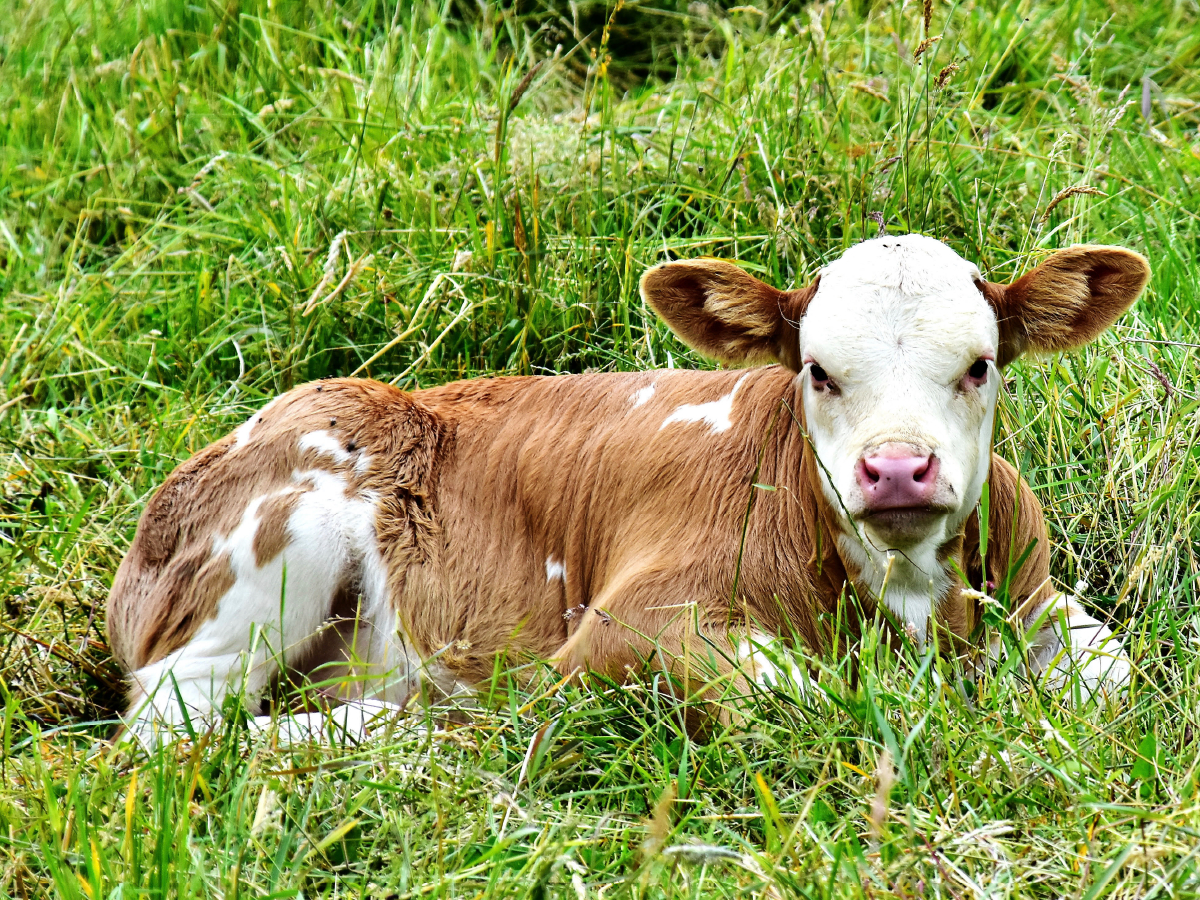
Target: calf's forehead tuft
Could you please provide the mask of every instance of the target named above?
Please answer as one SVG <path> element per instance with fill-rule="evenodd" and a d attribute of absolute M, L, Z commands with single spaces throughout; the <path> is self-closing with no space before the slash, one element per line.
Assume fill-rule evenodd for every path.
<path fill-rule="evenodd" d="M 856 356 L 878 354 L 880 345 L 903 346 L 910 340 L 936 348 L 952 357 L 994 351 L 998 333 L 995 315 L 976 284 L 980 277 L 979 269 L 937 240 L 918 235 L 879 238 L 855 246 L 821 272 L 819 287 L 801 324 L 801 341 L 805 352 L 847 351 Z"/>
<path fill-rule="evenodd" d="M 981 276 L 978 268 L 960 256 L 942 242 L 919 234 L 874 239 L 851 247 L 837 260 L 828 265 L 821 273 L 821 289 L 891 288 L 908 295 L 927 295 L 972 287 Z"/>

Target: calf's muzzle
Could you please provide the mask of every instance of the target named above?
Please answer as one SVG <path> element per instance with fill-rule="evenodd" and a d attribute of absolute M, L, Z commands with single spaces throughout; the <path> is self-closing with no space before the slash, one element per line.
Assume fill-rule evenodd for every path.
<path fill-rule="evenodd" d="M 858 483 L 864 498 L 864 511 L 870 514 L 904 509 L 921 510 L 928 509 L 934 501 L 940 465 L 937 455 L 920 451 L 908 445 L 886 444 L 876 449 L 874 454 L 860 458 L 856 471 Z"/>

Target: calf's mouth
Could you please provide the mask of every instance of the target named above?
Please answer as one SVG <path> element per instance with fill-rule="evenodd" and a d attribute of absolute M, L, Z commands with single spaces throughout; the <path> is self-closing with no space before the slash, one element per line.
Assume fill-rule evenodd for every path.
<path fill-rule="evenodd" d="M 941 504 L 924 505 L 865 510 L 857 517 L 860 523 L 866 527 L 870 536 L 890 546 L 903 547 L 920 543 L 937 530 L 942 520 L 955 511 L 953 507 Z"/>

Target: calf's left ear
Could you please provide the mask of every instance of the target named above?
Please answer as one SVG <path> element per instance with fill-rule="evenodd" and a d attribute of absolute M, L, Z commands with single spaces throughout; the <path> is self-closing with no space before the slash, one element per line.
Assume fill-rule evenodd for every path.
<path fill-rule="evenodd" d="M 980 282 L 980 288 L 996 313 L 999 324 L 1000 340 L 997 363 L 1003 367 L 1025 351 L 1058 352 L 1076 348 L 1094 340 L 1131 306 L 1144 287 L 1150 275 L 1149 264 L 1140 254 L 1120 247 L 1093 245 L 1078 245 L 1058 252 L 1010 285 Z"/>
<path fill-rule="evenodd" d="M 683 342 L 706 356 L 734 365 L 779 361 L 795 371 L 800 371 L 798 325 L 817 286 L 817 281 L 801 290 L 781 291 L 759 280 L 732 263 L 714 259 L 696 259 L 666 263 L 646 271 L 640 282 L 641 296 Z"/>

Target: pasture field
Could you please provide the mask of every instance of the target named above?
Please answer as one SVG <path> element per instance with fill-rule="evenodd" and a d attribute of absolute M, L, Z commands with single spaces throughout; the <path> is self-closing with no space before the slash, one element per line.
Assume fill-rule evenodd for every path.
<path fill-rule="evenodd" d="M 1200 895 L 1200 387 L 1200 197 L 1200 10 L 1195 2 L 975 0 L 720 3 L 445 0 L 12 0 L 0 5 L 0 801 L 0 896 L 84 898 L 252 897 L 473 898 L 1178 897 Z M 710 365 L 679 344 L 638 299 L 641 270 L 670 256 L 722 255 L 783 287 L 802 283 L 854 241 L 913 230 L 939 237 L 1001 281 L 1072 241 L 1123 244 L 1147 255 L 1155 272 L 1145 296 L 1098 345 L 1070 356 L 1018 361 L 1008 372 L 997 445 L 1027 475 L 1048 511 L 1055 577 L 1122 628 L 1137 671 L 1128 695 L 1080 704 L 1031 684 L 1010 664 L 965 692 L 936 659 L 868 637 L 852 658 L 819 658 L 820 691 L 772 690 L 739 700 L 742 721 L 699 744 L 684 737 L 679 713 L 648 685 L 560 689 L 543 672 L 519 689 L 499 672 L 469 726 L 434 730 L 436 713 L 418 710 L 371 745 L 274 745 L 231 715 L 221 730 L 144 756 L 110 744 L 121 681 L 104 639 L 104 597 L 146 499 L 172 468 L 277 393 L 311 378 L 356 373 L 415 387 L 473 375 Z"/>

